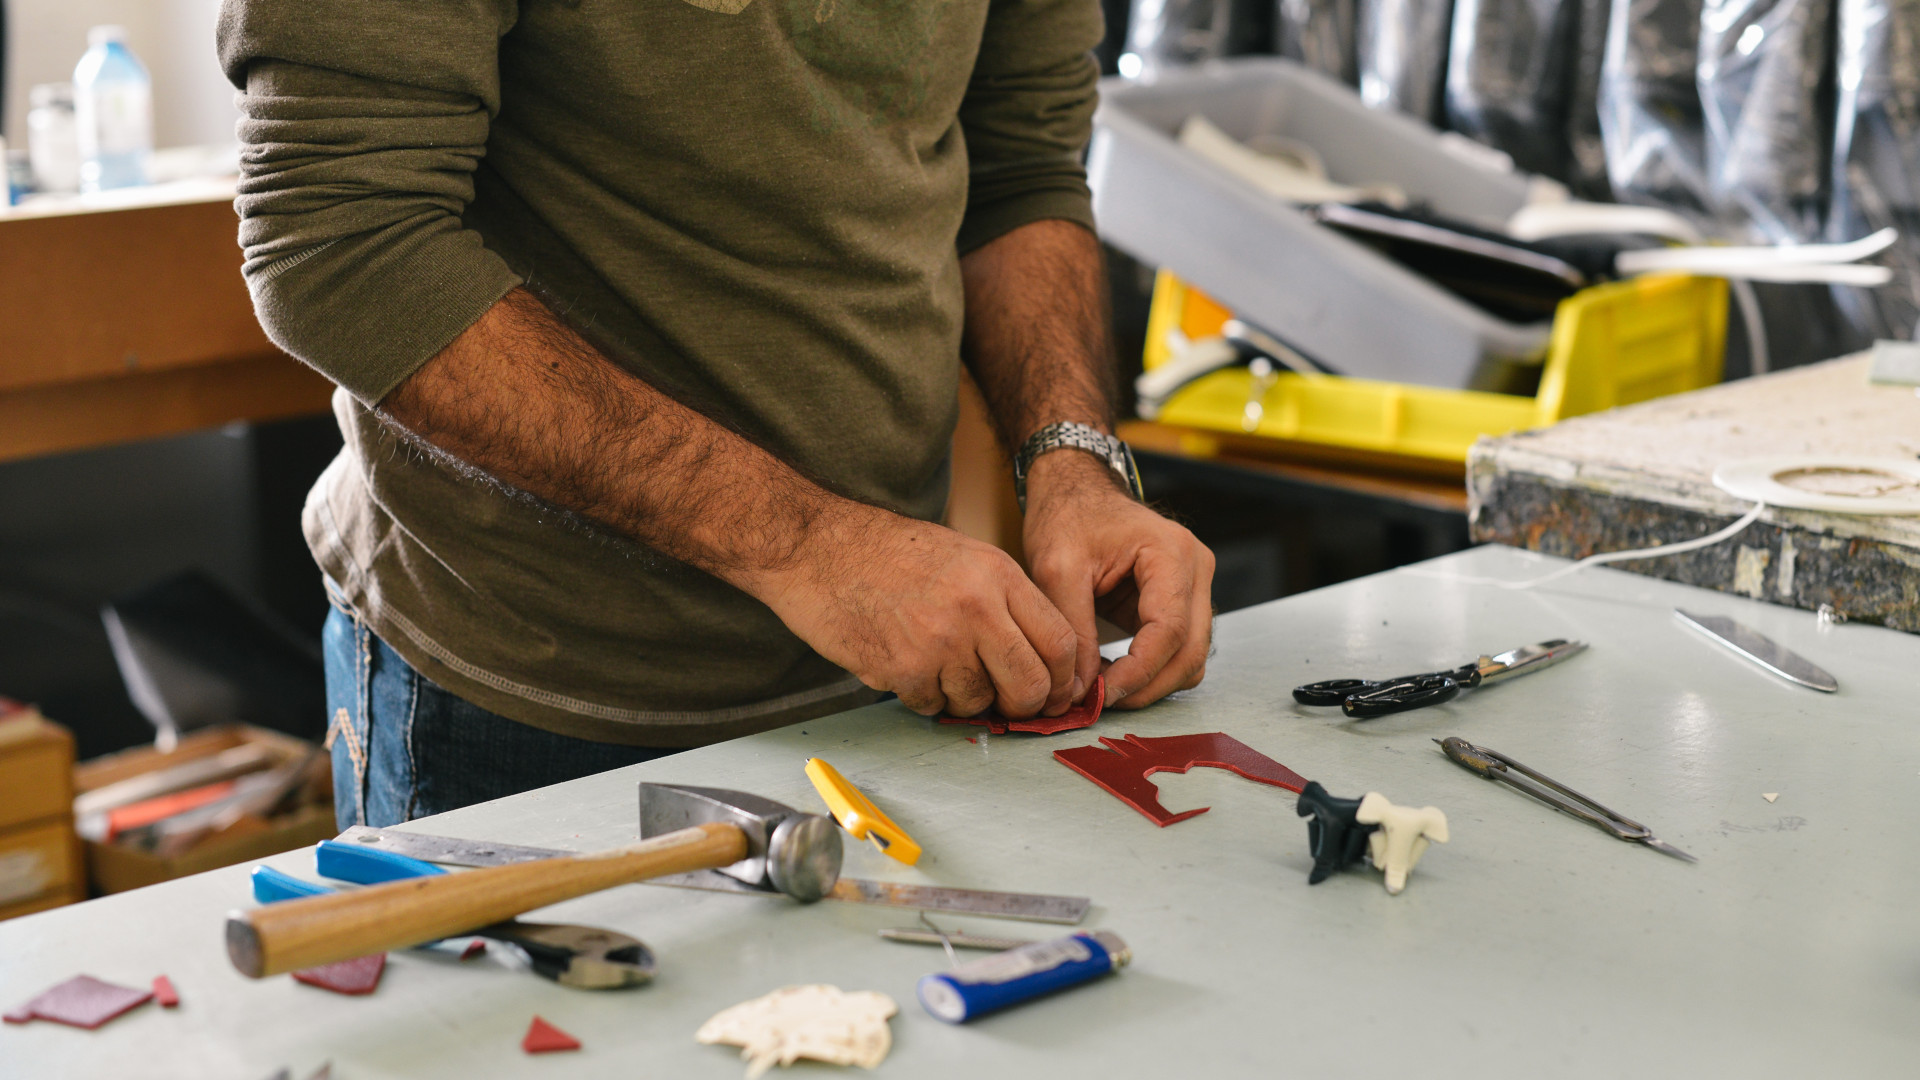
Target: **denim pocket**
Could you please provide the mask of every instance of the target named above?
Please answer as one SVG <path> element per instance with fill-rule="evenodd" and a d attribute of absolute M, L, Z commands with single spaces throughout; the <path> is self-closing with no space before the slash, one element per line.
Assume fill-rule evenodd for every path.
<path fill-rule="evenodd" d="M 331 750 L 336 826 L 341 829 L 365 822 L 367 782 L 369 770 L 366 677 L 369 633 L 358 619 L 336 606 L 330 610 L 322 629 L 323 656 L 329 724 L 327 738 Z"/>

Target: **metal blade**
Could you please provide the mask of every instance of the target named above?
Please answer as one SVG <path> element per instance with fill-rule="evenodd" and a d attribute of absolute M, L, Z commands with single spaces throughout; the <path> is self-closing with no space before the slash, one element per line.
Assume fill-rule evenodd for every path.
<path fill-rule="evenodd" d="M 1072 925 L 1082 922 L 1092 905 L 1089 898 L 908 884 L 841 878 L 825 899 L 991 917 Z M 580 854 L 572 851 L 459 839 L 406 831 L 353 826 L 337 838 L 439 864 L 474 867 L 499 865 Z M 711 870 L 654 878 L 642 884 L 658 885 L 763 896 L 776 895 Z"/>
<path fill-rule="evenodd" d="M 1482 684 L 1544 669 L 1567 659 L 1585 650 L 1587 646 L 1585 642 L 1555 639 L 1521 647 L 1483 659 L 1478 663 Z"/>
<path fill-rule="evenodd" d="M 1749 661 L 1786 680 L 1816 690 L 1832 693 L 1839 689 L 1837 681 L 1831 674 L 1790 650 L 1728 617 L 1695 614 L 1676 608 L 1675 615 L 1685 625 L 1700 632 Z"/>
<path fill-rule="evenodd" d="M 1665 842 L 1653 837 L 1648 837 L 1642 841 L 1646 846 L 1683 860 L 1696 863 L 1700 861 L 1697 858 Z"/>

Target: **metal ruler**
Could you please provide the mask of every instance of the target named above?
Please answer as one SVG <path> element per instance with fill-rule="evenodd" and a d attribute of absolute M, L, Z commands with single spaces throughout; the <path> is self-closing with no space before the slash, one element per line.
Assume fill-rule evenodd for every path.
<path fill-rule="evenodd" d="M 1071 925 L 1081 923 L 1092 905 L 1089 898 L 886 882 L 842 877 L 826 899 L 950 913 Z M 459 839 L 405 831 L 352 826 L 337 838 L 433 863 L 474 867 L 503 865 L 578 854 L 574 851 Z M 655 878 L 643 883 L 761 896 L 774 895 L 717 872 L 705 871 Z"/>

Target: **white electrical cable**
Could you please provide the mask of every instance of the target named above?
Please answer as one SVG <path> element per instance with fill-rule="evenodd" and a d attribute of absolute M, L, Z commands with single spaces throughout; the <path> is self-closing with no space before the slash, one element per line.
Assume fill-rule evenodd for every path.
<path fill-rule="evenodd" d="M 1460 584 L 1481 585 L 1513 590 L 1532 588 L 1564 577 L 1586 567 L 1680 554 L 1718 544 L 1734 537 L 1754 523 L 1768 506 L 1765 502 L 1757 502 L 1751 510 L 1734 523 L 1712 534 L 1691 540 L 1656 547 L 1604 553 L 1588 557 L 1541 577 L 1519 581 L 1435 573 L 1416 568 L 1403 568 L 1404 572 L 1423 577 Z"/>

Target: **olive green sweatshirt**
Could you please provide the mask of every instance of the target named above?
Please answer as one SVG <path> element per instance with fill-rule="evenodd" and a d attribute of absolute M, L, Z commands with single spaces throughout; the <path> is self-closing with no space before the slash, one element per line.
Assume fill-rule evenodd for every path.
<path fill-rule="evenodd" d="M 641 745 L 688 746 L 748 733 L 869 700 L 872 694 L 793 636 L 763 604 L 717 579 L 641 546 L 598 533 L 482 478 L 443 466 L 382 424 L 371 407 L 522 281 L 626 370 L 757 442 L 832 490 L 927 520 L 943 512 L 963 313 L 958 254 L 1035 219 L 1092 220 L 1081 160 L 1095 102 L 1098 0 L 224 0 L 219 52 L 243 108 L 240 242 L 256 311 L 274 342 L 334 380 L 345 448 L 309 496 L 304 531 L 332 591 L 424 675 L 464 698 L 511 718 L 562 734 Z"/>

